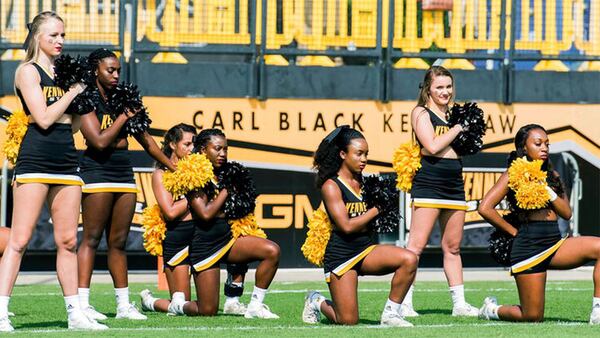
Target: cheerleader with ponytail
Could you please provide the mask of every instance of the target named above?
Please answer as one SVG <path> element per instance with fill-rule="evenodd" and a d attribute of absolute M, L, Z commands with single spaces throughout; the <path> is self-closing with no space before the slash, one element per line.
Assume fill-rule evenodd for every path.
<path fill-rule="evenodd" d="M 99 48 L 90 53 L 88 62 L 93 72 L 93 84 L 87 88 L 85 98 L 76 104 L 75 108 L 81 116 L 81 132 L 85 138 L 87 147 L 80 161 L 81 175 L 84 181 L 82 203 L 83 237 L 78 251 L 79 275 L 79 294 L 81 305 L 87 316 L 99 320 L 108 319 L 103 313 L 96 311 L 89 301 L 90 295 L 90 287 L 96 251 L 105 232 L 108 249 L 108 266 L 113 282 L 116 304 L 116 319 L 144 320 L 147 318 L 129 301 L 127 257 L 125 249 L 136 204 L 137 187 L 134 179 L 133 168 L 130 158 L 126 128 L 140 112 L 129 107 L 123 114 L 115 114 L 109 100 L 116 89 L 120 78 L 121 66 L 117 56 L 112 52 L 104 48 Z M 165 167 L 172 170 L 174 166 L 147 132 L 132 135 L 151 157 L 158 161 Z"/>
<path fill-rule="evenodd" d="M 420 147 L 420 165 L 411 183 L 412 215 L 407 249 L 420 256 L 427 244 L 436 221 L 440 224 L 442 236 L 441 244 L 444 270 L 448 283 L 453 305 L 452 316 L 477 316 L 478 310 L 465 301 L 463 278 L 463 270 L 460 249 L 467 206 L 462 175 L 462 162 L 458 149 L 453 145 L 471 126 L 473 119 L 456 118 L 462 123 L 453 124 L 445 118 L 450 114 L 450 105 L 454 98 L 454 80 L 452 74 L 443 67 L 433 66 L 426 73 L 419 92 L 418 102 L 411 115 L 411 121 L 415 139 Z M 413 307 L 413 288 L 412 285 L 402 305 L 402 314 L 407 317 L 419 316 Z M 473 146 L 479 142 L 460 143 L 463 151 L 464 145 Z M 460 110 L 461 116 L 466 111 Z M 473 108 L 467 111 L 474 112 Z"/>
<path fill-rule="evenodd" d="M 10 237 L 0 263 L 0 332 L 14 331 L 8 316 L 8 305 L 11 293 L 18 274 L 20 265 L 44 204 L 47 203 L 51 214 L 57 256 L 56 267 L 57 275 L 63 291 L 69 329 L 103 330 L 107 327 L 86 316 L 80 307 L 77 292 L 77 228 L 81 199 L 82 181 L 78 172 L 77 154 L 72 134 L 76 127 L 78 119 L 67 110 L 77 96 L 85 90 L 86 86 L 78 81 L 62 89 L 55 80 L 55 61 L 61 53 L 65 40 L 64 22 L 56 13 L 47 11 L 38 14 L 28 26 L 29 32 L 25 45 L 26 56 L 15 72 L 15 89 L 29 123 L 19 147 L 14 171 L 12 224 Z"/>
<path fill-rule="evenodd" d="M 491 320 L 539 322 L 544 320 L 545 286 L 548 269 L 566 270 L 578 267 L 595 260 L 594 273 L 594 291 L 590 324 L 600 324 L 600 243 L 600 237 L 585 236 L 573 238 L 561 237 L 557 221 L 558 217 L 569 220 L 572 214 L 568 199 L 557 172 L 553 170 L 549 157 L 549 138 L 544 128 L 536 124 L 530 124 L 520 128 L 515 137 L 515 149 L 509 157 L 509 168 L 499 179 L 482 200 L 478 210 L 482 217 L 495 227 L 502 236 L 512 239 L 512 245 L 505 246 L 506 254 L 511 272 L 515 279 L 519 293 L 520 305 L 498 305 L 495 297 L 487 297 L 479 313 L 480 318 Z M 510 217 L 501 217 L 495 208 L 506 196 L 510 207 Z"/>
<path fill-rule="evenodd" d="M 195 227 L 195 222 L 189 209 L 188 200 L 183 196 L 173 196 L 165 187 L 163 180 L 165 173 L 168 169 L 161 163 L 157 163 L 157 167 L 152 176 L 152 187 L 157 204 L 146 208 L 144 212 L 145 217 L 143 225 L 145 229 L 145 247 L 151 254 L 163 256 L 164 270 L 169 288 L 169 293 L 171 297 L 177 292 L 183 295 L 188 302 L 191 298 L 189 273 L 190 269 L 189 250 Z M 169 158 L 172 163 L 176 164 L 190 154 L 193 149 L 196 130 L 193 126 L 181 123 L 170 128 L 165 135 L 162 150 L 165 156 Z M 150 291 L 146 289 L 140 293 L 143 311 L 158 312 L 169 312 L 173 315 L 170 299 L 159 299 L 154 297 Z"/>
<path fill-rule="evenodd" d="M 230 181 L 231 177 L 223 177 L 222 172 L 230 167 L 227 161 L 228 146 L 225 134 L 219 129 L 204 129 L 197 135 L 195 143 L 195 152 L 214 169 L 214 174 L 209 177 L 208 182 L 199 182 L 192 191 L 185 192 L 195 223 L 194 232 L 189 252 L 189 258 L 198 297 L 198 301 L 186 301 L 183 294 L 178 292 L 173 294 L 170 306 L 175 314 L 194 316 L 213 316 L 217 314 L 219 298 L 220 263 L 245 265 L 255 261 L 259 261 L 255 276 L 256 280 L 251 299 L 244 314 L 245 318 L 279 319 L 263 301 L 278 268 L 280 253 L 279 245 L 264 238 L 264 233 L 258 230 L 251 214 L 241 215 L 243 219 L 235 220 L 231 218 L 232 213 L 240 212 L 240 206 L 254 210 L 254 194 L 241 194 L 231 185 L 224 181 Z M 232 203 L 234 194 L 251 199 Z"/>
<path fill-rule="evenodd" d="M 375 207 L 368 209 L 361 192 L 363 171 L 367 163 L 368 145 L 363 135 L 358 131 L 347 126 L 337 128 L 322 141 L 314 155 L 314 166 L 317 170 L 316 182 L 323 199 L 325 210 L 317 212 L 311 220 L 309 237 L 303 248 L 304 254 L 313 262 L 318 263 L 322 261 L 332 300 L 328 300 L 316 291 L 309 292 L 306 297 L 302 318 L 304 322 L 313 324 L 319 322 L 322 314 L 334 324 L 353 325 L 358 323 L 357 279 L 359 275 L 383 275 L 394 272 L 388 299 L 381 316 L 381 324 L 392 326 L 413 326 L 403 319 L 399 312 L 401 303 L 415 275 L 417 260 L 415 255 L 408 250 L 389 245 L 377 245 L 374 231 L 369 225 L 378 215 L 380 211 Z M 324 255 L 317 252 L 325 246 Z"/>

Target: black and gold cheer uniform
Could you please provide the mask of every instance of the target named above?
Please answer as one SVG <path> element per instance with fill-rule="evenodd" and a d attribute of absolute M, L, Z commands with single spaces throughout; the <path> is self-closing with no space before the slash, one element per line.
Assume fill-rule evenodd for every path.
<path fill-rule="evenodd" d="M 183 221 L 178 220 L 176 221 L 171 221 L 166 224 L 167 229 L 166 231 L 165 238 L 162 243 L 163 249 L 163 256 L 164 266 L 174 267 L 181 265 L 190 265 L 189 254 L 189 248 L 191 244 L 194 233 L 196 221 L 192 220 Z"/>
<path fill-rule="evenodd" d="M 529 221 L 520 225 L 517 235 L 513 241 L 510 255 L 511 267 L 511 275 L 543 272 L 547 270 L 552 258 L 567 237 L 562 238 L 557 221 Z"/>
<path fill-rule="evenodd" d="M 127 193 L 137 193 L 137 187 L 134 179 L 134 175 L 128 149 L 117 149 L 113 147 L 108 147 L 103 150 L 99 150 L 88 144 L 88 146 L 80 160 L 81 172 L 81 176 L 85 184 L 82 189 L 83 193 L 97 193 L 104 192 Z M 103 130 L 111 126 L 113 122 L 104 100 L 101 97 L 98 101 L 95 113 L 100 123 L 100 129 Z M 122 139 L 127 137 L 123 128 L 117 137 L 117 140 Z"/>
<path fill-rule="evenodd" d="M 30 116 L 30 122 L 21 144 L 14 172 L 16 183 L 38 183 L 62 185 L 83 185 L 79 172 L 77 155 L 72 134 L 72 128 L 71 124 L 55 123 L 46 129 L 39 127 Z M 55 84 L 53 78 L 38 64 L 32 63 L 40 75 L 40 85 L 48 107 L 64 96 L 64 91 Z M 19 89 L 16 90 L 26 115 L 32 116 Z"/>
<path fill-rule="evenodd" d="M 411 192 L 412 204 L 417 207 L 463 210 L 467 210 L 467 206 L 465 201 L 464 182 L 462 176 L 462 169 L 463 167 L 461 159 L 453 159 L 441 158 L 433 156 L 422 156 L 421 161 L 421 167 L 416 173 L 413 179 Z M 436 135 L 438 136 L 448 132 L 449 127 L 448 123 L 440 118 L 432 111 L 425 107 L 428 113 Z M 416 141 L 422 146 L 415 136 Z"/>
<path fill-rule="evenodd" d="M 345 234 L 338 229 L 332 219 L 333 227 L 330 238 L 325 250 L 324 259 L 324 269 L 326 282 L 329 282 L 331 273 L 341 276 L 352 268 L 357 269 L 364 258 L 375 248 L 376 240 L 373 233 L 369 231 L 349 234 Z M 331 178 L 338 186 L 342 194 L 342 199 L 345 204 L 349 218 L 353 218 L 366 213 L 367 209 L 360 193 L 356 193 L 350 186 L 339 177 Z"/>
<path fill-rule="evenodd" d="M 190 261 L 194 270 L 198 272 L 208 269 L 219 263 L 223 257 L 227 254 L 235 242 L 235 240 L 232 235 L 230 225 L 226 219 L 216 217 L 208 221 L 195 220 L 195 224 L 192 242 L 190 248 Z M 215 196 L 219 193 L 215 187 Z"/>

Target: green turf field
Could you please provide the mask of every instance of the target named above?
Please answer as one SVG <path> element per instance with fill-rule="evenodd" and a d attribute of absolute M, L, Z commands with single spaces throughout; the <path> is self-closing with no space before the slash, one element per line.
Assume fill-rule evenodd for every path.
<path fill-rule="evenodd" d="M 592 327 L 587 324 L 591 307 L 592 281 L 548 282 L 546 300 L 546 321 L 541 324 L 517 324 L 485 321 L 474 318 L 454 318 L 450 316 L 451 302 L 447 287 L 443 282 L 418 282 L 414 299 L 415 307 L 422 315 L 417 318 L 411 318 L 414 328 L 386 328 L 378 327 L 380 313 L 387 298 L 388 284 L 379 282 L 363 282 L 359 283 L 360 325 L 353 327 L 345 327 L 330 325 L 325 322 L 314 326 L 304 324 L 301 320 L 304 292 L 308 289 L 318 289 L 326 293 L 326 284 L 318 282 L 297 282 L 274 283 L 266 300 L 272 311 L 281 316 L 280 320 L 249 320 L 242 317 L 220 315 L 212 318 L 196 317 L 168 317 L 162 313 L 148 313 L 149 320 L 140 322 L 109 319 L 106 323 L 112 329 L 101 333 L 71 332 L 66 329 L 66 316 L 60 288 L 55 285 L 16 286 L 9 309 L 17 314 L 11 321 L 17 331 L 12 336 L 30 336 L 35 335 L 63 337 L 98 336 L 174 337 L 185 336 L 238 336 L 245 335 L 256 336 L 307 337 L 339 335 L 338 337 L 357 336 L 380 336 L 395 335 L 399 337 L 530 337 L 549 336 L 556 337 L 571 336 L 600 337 L 600 327 Z M 513 303 L 518 301 L 515 285 L 511 282 L 474 282 L 466 284 L 466 297 L 468 302 L 479 307 L 484 297 L 491 294 L 497 296 L 500 303 Z M 96 308 L 110 317 L 115 315 L 114 298 L 111 284 L 92 285 L 91 302 Z M 131 284 L 132 300 L 139 304 L 138 292 L 147 287 L 154 291 L 154 285 Z M 247 302 L 252 286 L 247 284 L 242 301 Z M 166 292 L 155 293 L 166 297 Z"/>

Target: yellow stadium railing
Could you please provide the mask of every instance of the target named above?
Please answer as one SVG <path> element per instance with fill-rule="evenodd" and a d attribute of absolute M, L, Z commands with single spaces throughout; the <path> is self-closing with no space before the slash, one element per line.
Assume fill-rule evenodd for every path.
<path fill-rule="evenodd" d="M 586 21 L 584 13 L 585 7 L 585 2 L 581 0 L 574 0 L 575 36 L 575 47 L 580 50 L 585 54 L 591 56 L 600 56 L 600 1 L 590 1 L 588 10 L 589 14 Z M 596 71 L 600 71 L 600 61 L 586 61 L 581 65 L 580 70 Z M 588 35 L 584 34 L 584 27 L 588 26 Z"/>
<path fill-rule="evenodd" d="M 66 43 L 78 44 L 119 46 L 119 30 L 120 3 L 118 0 L 113 3 L 109 0 L 82 0 L 60 1 L 44 0 L 40 1 L 34 0 L 30 1 L 18 0 L 1 0 L 0 5 L 0 12 L 2 24 L 0 28 L 3 40 L 13 44 L 21 44 L 25 39 L 28 32 L 26 26 L 38 12 L 49 10 L 53 10 L 60 14 L 64 21 L 68 32 Z"/>
<path fill-rule="evenodd" d="M 452 11 L 420 11 L 419 0 L 266 0 L 266 32 L 262 32 L 263 0 L 147 0 L 131 2 L 137 5 L 137 41 L 145 40 L 166 48 L 201 47 L 207 44 L 251 46 L 250 9 L 253 2 L 256 7 L 256 44 L 260 44 L 265 36 L 267 50 L 276 50 L 296 42 L 298 48 L 310 51 L 327 51 L 377 48 L 378 24 L 378 4 L 381 4 L 381 48 L 387 48 L 391 3 L 393 1 L 392 45 L 394 49 L 414 56 L 435 46 L 453 55 L 466 55 L 470 52 L 498 53 L 511 47 L 510 38 L 514 37 L 515 53 L 540 53 L 544 59 L 535 66 L 536 70 L 565 71 L 569 69 L 560 61 L 551 59 L 574 47 L 584 54 L 596 57 L 600 56 L 600 0 L 506 0 L 506 20 L 502 20 L 502 0 L 454 0 Z M 120 20 L 122 3 L 118 0 L 1 0 L 0 5 L 2 43 L 21 44 L 27 35 L 26 25 L 38 11 L 52 9 L 60 13 L 67 23 L 68 43 L 81 44 L 119 45 Z M 305 57 L 297 64 L 308 65 L 335 66 L 334 62 L 327 56 L 320 55 L 315 57 Z M 401 58 L 394 67 L 425 68 L 429 65 L 419 58 Z M 472 69 L 473 65 L 465 59 L 450 59 L 443 64 L 450 68 Z M 186 62 L 182 55 L 169 53 L 155 59 L 164 62 Z M 267 55 L 267 63 L 284 65 L 288 62 L 278 55 Z M 587 62 L 582 69 L 600 70 L 599 62 Z M 519 18 L 517 24 L 511 23 L 513 3 Z M 501 23 L 505 22 L 503 47 L 501 48 Z"/>

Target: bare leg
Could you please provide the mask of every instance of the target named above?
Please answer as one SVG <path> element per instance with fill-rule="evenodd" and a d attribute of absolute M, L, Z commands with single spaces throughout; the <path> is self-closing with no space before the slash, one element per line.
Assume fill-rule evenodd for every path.
<path fill-rule="evenodd" d="M 212 316 L 216 315 L 218 311 L 219 296 L 220 270 L 217 264 L 217 266 L 194 274 L 194 280 L 196 288 L 196 292 L 198 297 L 197 301 L 187 302 L 183 309 L 184 313 L 189 316 Z"/>
<path fill-rule="evenodd" d="M 191 268 L 187 265 L 180 265 L 175 267 L 169 267 L 165 268 L 165 272 L 167 280 L 169 287 L 170 295 L 173 295 L 174 292 L 184 292 L 186 302 L 191 300 L 189 268 Z M 160 312 L 167 312 L 170 303 L 170 299 L 159 299 L 154 302 L 153 306 L 155 311 Z"/>
<path fill-rule="evenodd" d="M 521 305 L 503 305 L 498 310 L 498 315 L 501 320 L 509 321 L 539 322 L 543 321 L 544 315 L 546 272 L 539 272 L 541 273 L 515 275 Z"/>
<path fill-rule="evenodd" d="M 112 213 L 112 218 L 110 224 L 106 227 L 108 250 L 108 265 L 115 288 L 123 288 L 128 287 L 127 268 L 127 257 L 125 249 L 126 243 L 135 209 L 136 195 L 132 193 L 121 193 L 115 194 L 114 205 Z"/>
<path fill-rule="evenodd" d="M 379 245 L 366 256 L 361 266 L 361 273 L 365 275 L 382 275 L 395 272 L 391 282 L 391 287 L 389 295 L 389 299 L 396 303 L 401 303 L 415 277 L 417 264 L 417 258 L 415 254 L 408 250 L 389 245 Z"/>
<path fill-rule="evenodd" d="M 442 232 L 442 239 L 441 243 L 443 254 L 443 262 L 444 270 L 449 286 L 463 285 L 463 271 L 462 262 L 460 254 L 460 246 L 462 239 L 465 216 L 465 212 L 461 210 L 442 210 L 440 216 L 440 221 Z"/>

